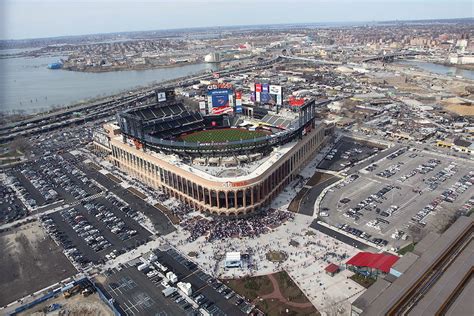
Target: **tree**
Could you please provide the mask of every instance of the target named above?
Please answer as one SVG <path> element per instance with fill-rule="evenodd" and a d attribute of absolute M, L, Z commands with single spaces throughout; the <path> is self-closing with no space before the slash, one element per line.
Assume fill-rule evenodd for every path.
<path fill-rule="evenodd" d="M 17 136 L 9 145 L 10 150 L 14 152 L 17 151 L 18 151 L 26 155 L 30 148 L 30 145 L 25 137 L 19 136 Z"/>
<path fill-rule="evenodd" d="M 342 301 L 341 300 L 337 301 L 336 300 L 334 297 L 328 296 L 330 297 L 325 298 L 325 300 L 327 303 L 327 308 L 325 311 L 328 316 L 337 316 L 344 313 L 344 306 Z"/>
<path fill-rule="evenodd" d="M 413 242 L 413 243 L 417 243 L 422 239 L 425 237 L 427 232 L 422 228 L 417 225 L 410 225 L 408 229 L 409 230 L 409 234 L 412 236 Z"/>

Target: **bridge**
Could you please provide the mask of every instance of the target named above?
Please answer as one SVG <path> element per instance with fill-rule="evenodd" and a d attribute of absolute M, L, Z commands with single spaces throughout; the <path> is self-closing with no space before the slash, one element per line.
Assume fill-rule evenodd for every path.
<path fill-rule="evenodd" d="M 357 62 L 368 62 L 380 60 L 386 62 L 391 62 L 396 58 L 413 56 L 420 55 L 426 55 L 426 52 L 410 51 L 406 51 L 402 52 L 399 52 L 382 55 L 380 55 L 369 57 L 362 59 Z M 329 61 L 318 59 L 303 57 L 291 55 L 279 55 L 278 57 L 279 59 L 294 60 L 301 61 L 310 62 L 322 65 L 340 65 L 346 63 L 344 62 Z"/>
<path fill-rule="evenodd" d="M 278 58 L 290 60 L 295 60 L 308 62 L 312 62 L 317 64 L 326 65 L 341 65 L 342 63 L 343 62 L 339 62 L 329 61 L 317 59 L 302 57 L 286 55 L 279 55 L 279 57 Z"/>
<path fill-rule="evenodd" d="M 366 58 L 360 61 L 362 62 L 366 62 L 375 61 L 379 60 L 387 62 L 393 61 L 395 58 L 413 56 L 420 55 L 424 55 L 428 54 L 426 52 L 410 51 L 406 51 L 404 52 L 400 52 L 382 55 L 379 55 Z"/>

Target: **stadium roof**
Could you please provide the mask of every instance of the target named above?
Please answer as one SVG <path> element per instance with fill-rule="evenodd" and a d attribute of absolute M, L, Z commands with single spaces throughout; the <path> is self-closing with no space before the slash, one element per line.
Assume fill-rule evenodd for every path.
<path fill-rule="evenodd" d="M 379 254 L 367 252 L 359 252 L 359 253 L 347 261 L 346 264 L 361 267 L 367 267 L 379 270 L 388 273 L 390 269 L 399 258 L 399 257 L 394 255 L 388 254 Z"/>

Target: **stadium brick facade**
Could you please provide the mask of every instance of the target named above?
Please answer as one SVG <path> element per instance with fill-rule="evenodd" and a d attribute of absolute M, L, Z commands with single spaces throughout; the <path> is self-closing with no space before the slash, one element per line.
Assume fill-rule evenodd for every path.
<path fill-rule="evenodd" d="M 188 165 L 178 165 L 169 161 L 166 156 L 160 155 L 123 141 L 117 126 L 109 124 L 104 126 L 108 137 L 107 145 L 96 140 L 94 144 L 98 150 L 105 151 L 110 154 L 110 158 L 117 167 L 150 186 L 164 191 L 201 211 L 221 215 L 241 215 L 250 213 L 268 205 L 294 178 L 323 143 L 325 139 L 325 124 L 317 124 L 297 142 L 290 150 L 285 153 L 273 164 L 261 172 L 253 172 L 243 180 L 238 177 L 231 181 L 201 174 L 194 173 Z"/>

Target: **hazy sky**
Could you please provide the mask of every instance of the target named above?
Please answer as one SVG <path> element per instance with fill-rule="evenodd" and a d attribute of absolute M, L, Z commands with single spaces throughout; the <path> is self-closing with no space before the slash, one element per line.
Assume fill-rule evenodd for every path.
<path fill-rule="evenodd" d="M 421 19 L 467 17 L 473 17 L 473 0 L 139 0 L 135 1 L 127 0 L 0 0 L 0 39 L 16 39 L 112 32 L 148 30 L 193 27 L 308 22 L 337 22 Z"/>

